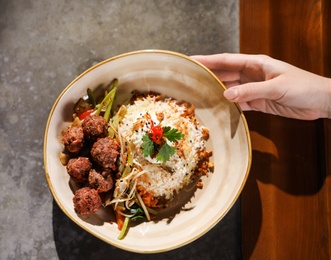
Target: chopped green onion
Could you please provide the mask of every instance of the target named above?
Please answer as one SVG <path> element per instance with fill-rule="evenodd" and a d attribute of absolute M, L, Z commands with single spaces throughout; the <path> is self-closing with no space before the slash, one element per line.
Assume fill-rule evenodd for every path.
<path fill-rule="evenodd" d="M 108 123 L 110 117 L 110 113 L 114 99 L 116 92 L 118 83 L 118 79 L 114 79 L 111 84 L 112 86 L 111 90 L 104 98 L 101 102 L 95 114 L 99 115 L 104 105 L 106 105 L 106 111 L 104 115 L 104 117 Z"/>
<path fill-rule="evenodd" d="M 87 94 L 90 102 L 92 106 L 93 109 L 94 107 L 95 109 L 96 103 L 93 91 L 89 88 L 87 90 Z"/>
<path fill-rule="evenodd" d="M 123 226 L 119 235 L 118 238 L 120 240 L 124 238 L 128 227 L 128 225 L 130 221 L 130 217 L 125 217 L 125 219 L 123 225 Z"/>
<path fill-rule="evenodd" d="M 110 115 L 111 110 L 115 95 L 116 91 L 116 88 L 115 88 L 109 93 L 113 93 L 112 94 L 110 97 L 109 102 L 106 107 L 106 111 L 105 112 L 104 117 L 107 123 L 108 121 L 109 123 Z"/>

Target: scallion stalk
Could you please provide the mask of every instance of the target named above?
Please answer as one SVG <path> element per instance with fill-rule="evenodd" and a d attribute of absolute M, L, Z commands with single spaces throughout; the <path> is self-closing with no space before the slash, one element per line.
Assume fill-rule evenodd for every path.
<path fill-rule="evenodd" d="M 130 221 L 130 217 L 125 217 L 125 219 L 123 225 L 123 226 L 119 235 L 118 238 L 120 240 L 124 238 L 128 227 L 128 225 Z"/>
<path fill-rule="evenodd" d="M 104 117 L 106 119 L 107 116 L 108 120 L 106 120 L 108 122 L 110 117 L 110 113 L 114 99 L 116 93 L 118 82 L 118 80 L 116 79 L 114 79 L 111 84 L 111 86 L 112 86 L 110 91 L 104 98 L 101 102 L 95 114 L 99 115 L 100 114 L 102 109 L 105 103 L 106 105 L 107 103 L 106 107 L 106 111 Z"/>
<path fill-rule="evenodd" d="M 92 106 L 93 109 L 94 107 L 95 109 L 96 103 L 93 91 L 89 88 L 87 90 L 87 94 L 90 102 Z"/>

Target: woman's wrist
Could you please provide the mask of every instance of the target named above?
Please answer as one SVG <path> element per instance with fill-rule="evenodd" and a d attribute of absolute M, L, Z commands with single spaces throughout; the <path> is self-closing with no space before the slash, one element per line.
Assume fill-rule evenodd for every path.
<path fill-rule="evenodd" d="M 327 118 L 331 119 L 331 78 L 323 78 L 325 79 L 325 83 L 324 87 L 325 91 L 325 103 L 323 111 L 321 111 L 321 117 L 323 118 Z"/>

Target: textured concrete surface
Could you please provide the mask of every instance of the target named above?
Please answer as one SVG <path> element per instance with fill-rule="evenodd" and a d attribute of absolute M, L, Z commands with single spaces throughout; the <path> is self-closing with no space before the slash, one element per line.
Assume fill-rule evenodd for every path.
<path fill-rule="evenodd" d="M 142 255 L 126 252 L 113 247 L 99 240 L 83 230 L 66 217 L 54 201 L 46 183 L 43 166 L 43 136 L 48 114 L 57 96 L 76 76 L 95 63 L 115 55 L 130 51 L 142 49 L 165 49 L 180 52 L 188 55 L 238 51 L 238 0 L 135 0 L 68 1 L 64 0 L 0 0 L 0 179 L 0 259 L 156 259 L 231 259 L 240 259 L 240 208 L 238 202 L 218 225 L 198 240 L 182 248 L 157 255 Z"/>

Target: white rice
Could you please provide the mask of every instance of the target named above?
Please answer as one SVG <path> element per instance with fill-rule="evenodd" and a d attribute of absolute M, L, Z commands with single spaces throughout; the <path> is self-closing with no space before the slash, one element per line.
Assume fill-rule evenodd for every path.
<path fill-rule="evenodd" d="M 190 183 L 199 159 L 198 152 L 205 149 L 206 142 L 203 138 L 203 126 L 201 126 L 195 121 L 194 117 L 182 116 L 187 108 L 185 106 L 177 104 L 177 102 L 171 99 L 156 100 L 154 96 L 148 96 L 144 98 L 136 100 L 132 105 L 128 105 L 126 114 L 119 126 L 118 131 L 125 140 L 131 143 L 131 148 L 133 149 L 134 161 L 141 165 L 146 172 L 138 181 L 137 185 L 142 187 L 155 197 L 161 196 L 168 200 L 176 194 L 186 185 Z M 157 118 L 157 114 L 161 112 L 165 115 L 160 126 L 169 126 L 176 129 L 185 135 L 178 143 L 176 152 L 169 160 L 164 163 L 159 162 L 154 158 L 149 157 L 145 158 L 142 153 L 142 137 L 150 130 L 150 125 L 146 124 L 145 116 L 147 112 L 156 126 L 160 123 Z M 142 126 L 139 129 L 135 130 L 135 124 L 139 124 Z M 180 150 L 184 151 L 184 157 L 180 151 Z M 168 170 L 173 168 L 173 173 Z"/>

